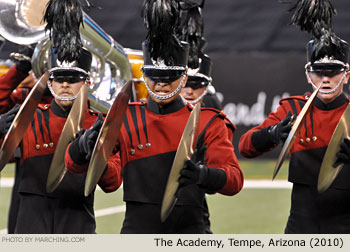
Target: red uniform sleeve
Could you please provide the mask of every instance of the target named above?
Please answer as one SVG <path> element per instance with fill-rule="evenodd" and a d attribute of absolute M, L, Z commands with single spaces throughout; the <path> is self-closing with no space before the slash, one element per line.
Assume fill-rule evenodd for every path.
<path fill-rule="evenodd" d="M 111 155 L 108 161 L 107 166 L 98 183 L 102 190 L 106 192 L 111 192 L 117 190 L 120 186 L 122 182 L 121 162 L 119 153 Z M 79 165 L 74 162 L 70 156 L 69 151 L 69 145 L 66 151 L 65 156 L 65 165 L 69 172 L 74 173 L 83 174 L 87 173 L 88 164 Z"/>
<path fill-rule="evenodd" d="M 6 74 L 0 77 L 0 114 L 5 112 L 11 109 L 15 104 L 20 103 L 18 100 L 22 93 L 17 91 L 13 92 L 16 88 L 28 75 L 17 70 L 15 65 L 13 65 Z"/>
<path fill-rule="evenodd" d="M 66 149 L 65 158 L 65 167 L 72 173 L 82 174 L 86 174 L 87 173 L 88 165 L 88 164 L 89 163 L 80 165 L 75 163 L 72 159 L 69 153 L 69 148 L 71 144 L 71 142 Z"/>
<path fill-rule="evenodd" d="M 205 134 L 204 145 L 207 146 L 206 159 L 206 166 L 221 169 L 225 171 L 227 179 L 225 185 L 218 192 L 225 195 L 233 195 L 237 193 L 242 189 L 243 185 L 243 174 L 239 166 L 237 158 L 234 152 L 234 148 L 230 139 L 227 127 L 225 124 L 225 121 L 220 118 L 216 118 L 208 128 Z"/>
<path fill-rule="evenodd" d="M 287 102 L 282 102 L 280 106 L 278 107 L 276 112 L 271 112 L 267 118 L 263 121 L 263 123 L 249 130 L 244 134 L 241 137 L 239 143 L 239 151 L 241 155 L 247 158 L 254 158 L 264 153 L 262 152 L 257 150 L 252 143 L 252 135 L 253 133 L 262 129 L 269 126 L 274 125 L 278 123 L 284 119 L 289 109 L 287 105 Z M 268 150 L 266 152 L 271 150 L 275 148 L 277 145 L 274 146 Z"/>
<path fill-rule="evenodd" d="M 108 161 L 108 166 L 98 183 L 101 188 L 104 192 L 112 192 L 118 189 L 120 186 L 122 182 L 122 175 L 121 162 L 119 152 L 118 153 L 111 156 Z"/>

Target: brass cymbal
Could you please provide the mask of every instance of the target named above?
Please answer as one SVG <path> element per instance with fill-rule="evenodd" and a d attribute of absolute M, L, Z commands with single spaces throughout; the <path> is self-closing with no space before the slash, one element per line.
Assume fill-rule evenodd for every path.
<path fill-rule="evenodd" d="M 161 211 L 161 221 L 164 222 L 170 214 L 177 201 L 176 194 L 179 184 L 178 180 L 180 176 L 180 173 L 184 166 L 186 160 L 189 160 L 194 152 L 197 142 L 199 127 L 200 116 L 201 106 L 200 102 L 196 104 L 189 117 L 185 127 L 180 141 L 177 150 L 168 179 L 165 191 L 162 202 Z"/>
<path fill-rule="evenodd" d="M 282 165 L 284 160 L 289 153 L 293 145 L 297 135 L 299 132 L 304 121 L 306 116 L 310 110 L 313 102 L 317 95 L 322 85 L 321 85 L 316 89 L 315 89 L 303 107 L 301 111 L 298 115 L 295 121 L 292 126 L 291 130 L 283 146 L 279 156 L 273 173 L 273 177 L 272 180 L 275 178 L 278 172 Z"/>
<path fill-rule="evenodd" d="M 69 114 L 66 121 L 61 133 L 59 140 L 56 146 L 55 152 L 51 163 L 47 180 L 46 189 L 49 193 L 53 192 L 59 185 L 63 179 L 67 171 L 65 167 L 64 159 L 65 153 L 70 141 L 74 139 L 76 134 L 79 130 L 83 128 L 84 123 L 87 110 L 87 103 L 88 89 L 87 85 L 83 85 L 80 89 L 79 93 L 72 106 Z"/>
<path fill-rule="evenodd" d="M 331 139 L 329 143 L 322 162 L 318 179 L 318 192 L 322 192 L 326 191 L 333 182 L 343 167 L 343 163 L 334 168 L 333 165 L 337 159 L 336 154 L 340 149 L 340 145 L 345 138 L 350 138 L 350 105 L 348 105 L 337 125 Z"/>
<path fill-rule="evenodd" d="M 108 160 L 119 137 L 120 131 L 126 112 L 128 106 L 128 102 L 131 96 L 132 88 L 132 82 L 130 79 L 123 87 L 118 94 L 109 110 L 107 115 L 104 121 L 97 139 L 91 158 L 89 165 L 86 179 L 85 184 L 84 195 L 87 196 L 93 191 L 96 185 L 101 177 L 106 166 L 108 162 Z"/>
<path fill-rule="evenodd" d="M 40 102 L 46 88 L 47 88 L 48 74 L 49 73 L 45 73 L 37 82 L 32 89 L 17 113 L 7 133 L 0 149 L 0 173 L 2 170 L 12 157 L 15 150 L 21 141 L 24 135 L 27 128 L 32 120 L 37 107 Z"/>

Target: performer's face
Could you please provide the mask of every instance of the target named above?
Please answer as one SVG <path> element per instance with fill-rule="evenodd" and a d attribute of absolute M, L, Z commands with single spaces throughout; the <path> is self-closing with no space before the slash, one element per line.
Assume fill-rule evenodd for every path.
<path fill-rule="evenodd" d="M 159 96 L 163 96 L 168 95 L 175 91 L 181 82 L 181 81 L 183 77 L 181 76 L 176 80 L 172 82 L 168 83 L 162 82 L 156 82 L 147 77 L 145 77 L 145 79 L 151 91 L 155 93 L 155 94 Z M 163 105 L 169 103 L 177 98 L 180 94 L 180 92 L 178 92 L 172 97 L 168 99 L 162 100 L 157 99 L 153 97 L 151 98 L 156 102 L 161 105 Z M 182 85 L 183 86 L 185 85 L 188 77 L 186 76 L 184 81 Z"/>
<path fill-rule="evenodd" d="M 329 76 L 320 72 L 315 72 L 309 71 L 309 75 L 312 81 L 317 87 L 321 85 L 322 85 L 320 91 L 324 91 L 326 92 L 331 90 L 337 86 L 337 85 L 341 80 L 344 74 L 344 71 L 339 72 L 334 75 L 329 75 Z M 328 94 L 318 93 L 318 98 L 322 100 L 326 104 L 331 102 L 339 96 L 343 91 L 343 85 L 347 84 L 350 74 L 348 71 L 346 74 L 344 79 L 337 90 L 335 92 Z M 315 89 L 314 86 L 313 89 Z"/>
<path fill-rule="evenodd" d="M 206 87 L 202 87 L 194 89 L 194 88 L 186 86 L 182 89 L 181 94 L 186 100 L 190 102 L 191 101 L 195 100 L 202 95 L 205 90 Z"/>
<path fill-rule="evenodd" d="M 51 83 L 53 91 L 59 96 L 62 97 L 70 97 L 74 96 L 79 93 L 80 88 L 84 85 L 85 81 L 78 78 L 63 78 L 57 77 L 52 80 Z M 66 110 L 71 107 L 74 101 L 75 100 L 70 100 L 66 101 L 58 100 L 55 98 L 56 103 L 63 109 Z"/>

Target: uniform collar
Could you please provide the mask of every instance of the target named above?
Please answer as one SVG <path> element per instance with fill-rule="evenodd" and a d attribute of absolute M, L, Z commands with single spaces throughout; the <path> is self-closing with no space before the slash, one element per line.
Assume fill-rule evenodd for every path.
<path fill-rule="evenodd" d="M 314 104 L 318 109 L 323 110 L 330 110 L 335 109 L 349 102 L 348 98 L 347 97 L 344 93 L 341 93 L 336 99 L 331 102 L 327 104 L 323 103 L 317 96 L 315 99 Z"/>
<path fill-rule="evenodd" d="M 185 103 L 184 103 L 182 98 L 179 96 L 174 100 L 171 102 L 160 107 L 159 104 L 154 101 L 151 96 L 149 96 L 147 105 L 148 109 L 154 113 L 159 114 L 163 114 L 161 115 L 173 113 L 185 107 Z"/>
<path fill-rule="evenodd" d="M 62 108 L 56 103 L 54 99 L 53 98 L 51 105 L 51 109 L 53 113 L 59 117 L 66 118 L 68 117 L 70 110 L 71 109 L 65 110 L 67 111 L 62 110 Z"/>

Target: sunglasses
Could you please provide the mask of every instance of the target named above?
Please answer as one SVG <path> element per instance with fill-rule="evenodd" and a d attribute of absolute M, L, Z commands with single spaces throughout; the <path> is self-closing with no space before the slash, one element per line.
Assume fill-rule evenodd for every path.
<path fill-rule="evenodd" d="M 61 76 L 59 77 L 54 77 L 53 79 L 55 82 L 62 83 L 66 82 L 72 84 L 77 83 L 81 81 L 85 81 L 85 78 L 79 77 L 65 76 Z"/>

